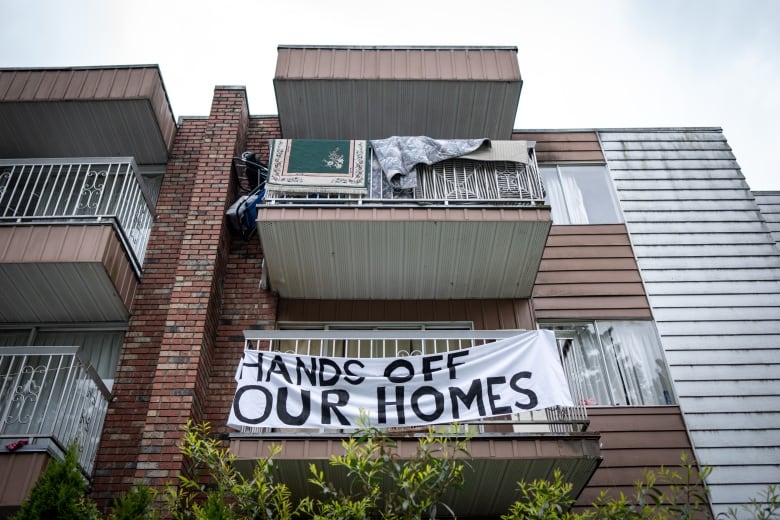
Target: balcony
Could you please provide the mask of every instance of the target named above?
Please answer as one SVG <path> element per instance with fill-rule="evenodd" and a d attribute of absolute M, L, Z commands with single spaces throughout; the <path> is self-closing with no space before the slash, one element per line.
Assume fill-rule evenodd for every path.
<path fill-rule="evenodd" d="M 43 468 L 48 456 L 61 457 L 68 446 L 74 443 L 78 446 L 78 462 L 86 475 L 91 473 L 110 394 L 106 387 L 77 347 L 0 347 L 0 491 L 0 506 L 19 505 Z"/>
<path fill-rule="evenodd" d="M 83 158 L 79 159 L 0 159 L 0 283 L 7 289 L 0 305 L 0 322 L 125 321 L 129 314 L 129 308 L 140 273 L 153 219 L 152 204 L 132 158 Z"/>
<path fill-rule="evenodd" d="M 266 274 L 271 289 L 284 298 L 376 300 L 507 298 L 530 298 L 551 222 L 549 207 L 544 205 L 544 194 L 537 168 L 533 147 L 530 142 L 527 164 L 507 161 L 477 161 L 465 159 L 449 159 L 430 166 L 417 165 L 417 187 L 398 189 L 390 187 L 373 159 L 368 162 L 366 194 L 349 194 L 300 189 L 285 191 L 267 184 L 265 203 L 257 207 L 258 232 L 263 246 Z"/>
<path fill-rule="evenodd" d="M 516 481 L 551 477 L 554 468 L 560 468 L 566 480 L 573 483 L 573 496 L 578 496 L 600 463 L 599 433 L 587 432 L 588 420 L 585 406 L 579 405 L 572 407 L 557 407 L 481 421 L 459 423 L 456 431 L 470 435 L 468 449 L 473 458 L 465 470 L 468 493 L 452 493 L 446 501 L 460 517 L 492 517 L 504 513 L 516 496 Z M 454 351 L 514 336 L 518 331 L 423 330 L 327 330 L 245 331 L 246 348 L 335 357 L 370 357 L 413 356 Z M 332 429 L 306 430 L 273 430 L 266 428 L 249 428 L 230 435 L 230 447 L 241 471 L 250 472 L 256 458 L 267 456 L 270 445 L 280 445 L 282 450 L 275 458 L 281 478 L 291 486 L 293 493 L 305 494 L 309 463 L 313 463 L 335 483 L 344 485 L 346 476 L 327 464 L 330 455 L 341 453 L 341 442 L 350 432 Z M 387 430 L 397 443 L 400 455 L 414 453 L 417 437 L 425 428 L 401 428 Z M 583 403 L 582 384 L 579 374 L 565 371 L 574 403 Z"/>
<path fill-rule="evenodd" d="M 0 158 L 29 157 L 72 157 L 133 156 L 140 165 L 161 165 L 166 164 L 176 131 L 176 126 L 159 69 L 153 65 L 125 66 L 16 69 L 0 69 Z"/>

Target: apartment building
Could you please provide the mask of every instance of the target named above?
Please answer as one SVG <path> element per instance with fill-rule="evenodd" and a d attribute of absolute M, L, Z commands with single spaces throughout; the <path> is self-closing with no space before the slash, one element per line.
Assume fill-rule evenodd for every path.
<path fill-rule="evenodd" d="M 516 336 L 519 330 L 553 329 L 559 362 L 572 398 L 569 404 L 466 422 L 472 459 L 465 489 L 447 499 L 460 518 L 496 518 L 515 498 L 516 481 L 550 477 L 560 467 L 584 507 L 603 489 L 628 492 L 645 468 L 677 465 L 683 452 L 714 469 L 708 481 L 714 513 L 744 502 L 780 478 L 779 429 L 780 250 L 776 244 L 777 193 L 751 194 L 720 128 L 517 130 L 513 126 L 522 84 L 515 47 L 316 47 L 280 46 L 274 81 L 279 115 L 251 115 L 244 87 L 216 86 L 209 116 L 174 119 L 159 70 L 155 66 L 0 70 L 0 411 L 0 506 L 9 511 L 22 500 L 48 460 L 76 440 L 96 498 L 106 502 L 136 481 L 162 487 L 183 470 L 176 445 L 188 420 L 210 421 L 246 469 L 276 443 L 280 472 L 296 493 L 304 493 L 309 462 L 323 467 L 346 433 L 338 428 L 227 427 L 236 389 L 236 370 L 245 349 L 339 358 L 393 358 L 439 355 Z M 378 142 L 395 136 L 412 148 L 407 138 L 425 136 L 449 143 L 488 139 L 490 144 L 412 170 L 417 181 L 383 175 Z M 294 149 L 340 168 L 327 176 L 292 163 Z M 402 451 L 414 446 L 416 427 L 393 426 Z"/>

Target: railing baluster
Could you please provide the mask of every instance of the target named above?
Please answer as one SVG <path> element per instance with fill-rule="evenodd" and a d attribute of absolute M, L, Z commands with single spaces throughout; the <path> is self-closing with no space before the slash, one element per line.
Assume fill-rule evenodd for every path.
<path fill-rule="evenodd" d="M 0 419 L 0 436 L 14 439 L 27 437 L 33 443 L 50 440 L 65 449 L 73 442 L 79 442 L 79 461 L 84 471 L 91 471 L 97 443 L 108 403 L 108 392 L 94 372 L 88 372 L 79 357 L 76 347 L 0 347 L 0 377 L 4 380 L 0 389 L 2 415 Z"/>
<path fill-rule="evenodd" d="M 2 417 L 0 417 L 0 433 L 4 432 L 10 417 L 10 412 L 14 402 L 13 395 L 15 390 L 18 386 L 22 375 L 22 368 L 26 362 L 26 356 L 20 357 L 20 364 L 12 383 L 8 387 L 8 396 L 4 395 L 6 390 L 5 381 L 11 381 L 15 369 L 14 361 L 19 357 L 15 356 L 5 356 L 9 357 L 8 372 L 4 376 L 4 382 L 3 391 L 0 396 L 6 396 L 7 402 L 4 403 Z"/>
<path fill-rule="evenodd" d="M 141 179 L 135 172 L 135 167 L 132 158 L 112 160 L 104 158 L 95 158 L 90 160 L 73 161 L 68 159 L 18 160 L 0 159 L 0 218 L 11 219 L 15 222 L 39 222 L 78 219 L 78 222 L 99 222 L 106 218 L 114 218 L 122 239 L 133 254 L 136 270 L 140 271 L 152 226 L 152 212 L 140 185 Z"/>
<path fill-rule="evenodd" d="M 462 159 L 449 159 L 432 165 L 420 164 L 416 166 L 417 186 L 411 190 L 411 199 L 429 204 L 447 205 L 463 202 L 497 205 L 528 206 L 544 202 L 544 192 L 538 172 L 534 148 L 528 148 L 529 164 L 506 161 L 487 162 Z M 402 204 L 411 202 L 405 190 L 395 190 L 381 174 L 380 177 L 381 186 L 371 188 L 367 196 L 355 196 L 341 197 L 337 195 L 317 193 L 293 193 L 267 190 L 265 204 L 296 204 L 312 206 L 327 205 L 360 205 L 364 203 L 383 204 Z M 383 197 L 379 199 L 374 198 L 374 191 L 381 193 L 388 190 L 390 195 L 387 199 Z"/>
<path fill-rule="evenodd" d="M 339 343 L 348 345 L 355 341 L 358 357 L 391 357 L 418 354 L 427 355 L 474 347 L 511 336 L 514 331 L 400 330 L 364 330 L 276 331 L 246 331 L 245 349 L 261 349 L 260 343 L 264 338 L 270 341 L 291 341 L 296 346 L 294 352 L 328 356 L 348 356 L 352 351 L 330 349 L 325 346 Z M 585 430 L 588 422 L 586 408 L 580 401 L 582 394 L 582 371 L 564 363 L 564 374 L 569 383 L 574 403 L 574 407 L 555 407 L 544 410 L 514 414 L 511 419 L 499 418 L 490 418 L 464 423 L 463 429 L 472 425 L 480 432 L 484 432 L 484 424 L 499 424 L 508 425 L 516 432 L 568 432 Z M 273 431 L 265 427 L 254 427 L 245 431 L 257 433 Z M 319 353 L 313 352 L 312 342 L 318 342 L 322 347 Z"/>

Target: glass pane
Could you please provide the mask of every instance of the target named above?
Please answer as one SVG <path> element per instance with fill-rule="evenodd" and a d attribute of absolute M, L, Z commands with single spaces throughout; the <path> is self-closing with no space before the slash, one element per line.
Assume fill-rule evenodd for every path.
<path fill-rule="evenodd" d="M 601 339 L 608 357 L 612 357 L 618 370 L 616 384 L 623 402 L 618 404 L 637 405 L 673 405 L 673 393 L 666 363 L 652 322 L 634 321 L 615 321 L 613 322 L 598 322 Z"/>
<path fill-rule="evenodd" d="M 539 170 L 545 190 L 545 204 L 551 205 L 551 217 L 554 224 L 570 224 L 566 208 L 566 204 L 563 191 L 559 180 L 557 167 L 540 167 Z"/>
<path fill-rule="evenodd" d="M 103 380 L 110 380 L 114 378 L 124 336 L 124 331 L 40 331 L 36 337 L 34 343 L 43 346 L 79 346 Z"/>
<path fill-rule="evenodd" d="M 564 194 L 571 224 L 598 224 L 617 223 L 622 221 L 616 204 L 612 185 L 608 178 L 607 170 L 604 166 L 596 165 L 587 166 L 579 165 L 575 166 L 559 166 L 561 184 Z"/>
<path fill-rule="evenodd" d="M 542 328 L 556 331 L 566 373 L 579 375 L 572 391 L 579 404 L 614 406 L 646 406 L 675 404 L 667 367 L 652 321 L 599 321 L 594 323 L 540 324 Z"/>
<path fill-rule="evenodd" d="M 578 405 L 582 404 L 590 406 L 601 405 L 614 405 L 609 382 L 609 374 L 615 367 L 608 367 L 602 352 L 595 327 L 592 323 L 573 323 L 569 324 L 541 325 L 545 329 L 555 330 L 559 341 L 562 359 L 566 372 L 570 374 L 578 374 L 579 388 L 572 390 L 578 397 Z"/>

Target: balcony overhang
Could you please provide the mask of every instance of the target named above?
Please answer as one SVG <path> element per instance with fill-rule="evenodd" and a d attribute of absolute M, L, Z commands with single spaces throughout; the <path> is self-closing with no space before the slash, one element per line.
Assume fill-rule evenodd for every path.
<path fill-rule="evenodd" d="M 177 126 L 157 66 L 122 66 L 101 68 L 28 69 L 0 69 L 0 158 L 33 157 L 96 157 L 125 156 L 134 157 L 138 164 L 166 164 Z"/>
<path fill-rule="evenodd" d="M 549 433 L 515 434 L 481 434 L 469 440 L 467 448 L 472 457 L 464 470 L 466 482 L 463 490 L 451 491 L 444 501 L 460 518 L 479 517 L 496 517 L 507 512 L 510 505 L 518 498 L 517 481 L 529 482 L 535 479 L 552 479 L 554 469 L 560 469 L 565 480 L 573 485 L 572 496 L 578 496 L 590 479 L 600 462 L 599 433 L 578 433 L 556 434 Z M 281 451 L 274 458 L 280 481 L 287 483 L 295 496 L 309 496 L 316 491 L 308 487 L 307 480 L 310 475 L 309 465 L 313 464 L 325 473 L 327 480 L 344 489 L 350 489 L 350 481 L 343 471 L 328 464 L 329 457 L 343 453 L 342 436 L 335 434 L 306 435 L 295 438 L 281 434 L 264 434 L 260 437 L 249 434 L 232 434 L 230 442 L 230 450 L 236 457 L 237 469 L 249 475 L 256 460 L 268 456 L 273 445 L 281 446 Z M 395 438 L 401 457 L 414 455 L 418 440 L 414 435 Z"/>
<path fill-rule="evenodd" d="M 397 135 L 427 135 L 442 138 L 475 138 L 510 139 L 522 85 L 515 47 L 349 47 L 327 46 L 279 46 L 274 83 L 282 133 L 287 138 L 345 139 L 356 138 L 377 139 Z"/>
<path fill-rule="evenodd" d="M 551 223 L 549 206 L 486 207 L 463 205 L 431 207 L 346 206 L 338 207 L 319 207 L 284 205 L 259 205 L 257 221 L 270 287 L 285 298 L 324 299 L 433 299 L 530 298 Z"/>
<path fill-rule="evenodd" d="M 8 323 L 55 322 L 126 321 L 138 281 L 133 266 L 113 225 L 109 221 L 102 224 L 65 225 L 49 224 L 0 226 L 0 285 L 3 289 L 0 301 L 0 322 Z"/>

